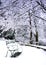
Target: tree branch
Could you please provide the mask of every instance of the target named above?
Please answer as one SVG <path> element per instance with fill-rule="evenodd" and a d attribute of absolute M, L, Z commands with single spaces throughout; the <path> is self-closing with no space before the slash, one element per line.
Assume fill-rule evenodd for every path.
<path fill-rule="evenodd" d="M 42 1 L 38 2 L 39 1 L 36 1 L 38 5 L 40 5 L 46 12 L 46 8 Z"/>

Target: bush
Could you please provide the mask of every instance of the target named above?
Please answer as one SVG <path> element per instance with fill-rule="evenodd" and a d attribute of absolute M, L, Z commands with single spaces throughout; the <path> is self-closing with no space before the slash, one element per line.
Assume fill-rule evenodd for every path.
<path fill-rule="evenodd" d="M 15 35 L 15 30 L 12 30 L 11 28 L 6 31 L 3 31 L 2 36 L 6 39 L 12 39 L 10 40 L 15 39 L 14 33 Z"/>

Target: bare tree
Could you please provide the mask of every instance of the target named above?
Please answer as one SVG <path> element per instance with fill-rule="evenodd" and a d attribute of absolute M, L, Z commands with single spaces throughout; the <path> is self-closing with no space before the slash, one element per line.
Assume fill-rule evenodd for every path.
<path fill-rule="evenodd" d="M 31 19 L 30 9 L 28 12 L 29 19 L 30 29 L 30 44 L 32 44 L 32 29 L 31 26 L 32 28 Z"/>

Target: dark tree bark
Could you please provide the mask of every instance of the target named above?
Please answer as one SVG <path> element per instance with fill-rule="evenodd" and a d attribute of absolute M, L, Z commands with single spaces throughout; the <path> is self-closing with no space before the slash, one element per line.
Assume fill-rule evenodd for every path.
<path fill-rule="evenodd" d="M 38 31 L 36 31 L 36 46 L 38 43 Z"/>
<path fill-rule="evenodd" d="M 30 9 L 28 12 L 29 17 L 30 29 L 30 44 L 32 44 L 32 34 L 31 23 L 31 18 Z"/>
<path fill-rule="evenodd" d="M 2 3 L 1 0 L 0 1 L 0 7 Z"/>
<path fill-rule="evenodd" d="M 37 28 L 36 19 L 34 17 L 34 23 L 36 31 L 36 33 L 35 37 L 36 45 L 38 44 L 38 33 Z"/>

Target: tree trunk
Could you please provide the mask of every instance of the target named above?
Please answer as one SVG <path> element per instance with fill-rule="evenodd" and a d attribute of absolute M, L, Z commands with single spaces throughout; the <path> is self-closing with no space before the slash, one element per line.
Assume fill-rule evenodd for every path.
<path fill-rule="evenodd" d="M 36 31 L 36 46 L 38 43 L 38 31 Z"/>
<path fill-rule="evenodd" d="M 32 44 L 32 30 L 30 33 L 30 44 Z"/>
<path fill-rule="evenodd" d="M 30 9 L 28 12 L 29 18 L 30 30 L 30 44 L 32 44 L 32 34 L 31 23 L 31 18 Z"/>

